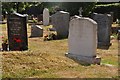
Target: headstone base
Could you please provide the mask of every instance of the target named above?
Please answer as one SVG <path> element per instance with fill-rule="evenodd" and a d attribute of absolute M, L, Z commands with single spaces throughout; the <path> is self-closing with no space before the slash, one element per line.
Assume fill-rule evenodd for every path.
<path fill-rule="evenodd" d="M 97 56 L 93 57 L 84 56 L 76 55 L 71 53 L 67 53 L 64 55 L 76 61 L 81 64 L 96 64 L 100 65 L 101 59 L 100 57 L 95 57 Z"/>

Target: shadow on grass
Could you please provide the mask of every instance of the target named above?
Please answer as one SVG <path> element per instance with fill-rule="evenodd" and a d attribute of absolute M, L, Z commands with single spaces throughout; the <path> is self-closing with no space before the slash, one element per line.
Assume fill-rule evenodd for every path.
<path fill-rule="evenodd" d="M 71 59 L 77 63 L 83 66 L 90 66 L 92 65 L 81 61 L 79 61 L 73 58 L 69 58 Z"/>
<path fill-rule="evenodd" d="M 101 49 L 108 50 L 109 48 L 112 44 L 111 42 L 110 45 L 99 45 L 98 44 L 97 49 Z"/>
<path fill-rule="evenodd" d="M 58 37 L 54 40 L 59 40 L 68 39 L 68 35 L 67 37 Z"/>
<path fill-rule="evenodd" d="M 73 58 L 75 57 L 69 57 L 66 53 L 65 56 L 69 58 L 70 59 L 71 59 L 75 62 L 83 66 L 91 66 L 91 64 L 87 63 L 88 62 L 81 61 L 77 59 Z"/>

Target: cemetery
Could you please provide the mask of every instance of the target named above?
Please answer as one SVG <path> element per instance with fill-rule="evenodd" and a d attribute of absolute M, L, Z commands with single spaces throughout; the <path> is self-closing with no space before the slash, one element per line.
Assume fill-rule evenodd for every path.
<path fill-rule="evenodd" d="M 56 8 L 56 5 L 61 3 L 54 3 L 57 4 L 47 7 L 44 5 L 49 3 L 42 2 L 39 6 L 42 5 L 37 15 L 36 11 L 39 7 L 34 9 L 30 8 L 26 8 L 26 12 L 20 10 L 20 4 L 26 5 L 38 5 L 38 3 L 25 3 L 20 2 L 13 5 L 17 5 L 16 9 L 12 12 L 6 9 L 9 13 L 5 14 L 1 16 L 2 20 L 0 22 L 0 59 L 2 63 L 0 67 L 0 71 L 2 71 L 1 77 L 4 78 L 107 78 L 112 78 L 117 79 L 120 77 L 118 73 L 119 73 L 119 51 L 120 29 L 120 17 L 118 17 L 116 11 L 110 10 L 103 13 L 96 10 L 95 6 L 102 5 L 109 5 L 106 3 L 73 3 L 71 4 L 78 5 L 82 5 L 76 7 L 77 9 L 73 11 L 69 10 L 71 3 L 66 3 L 61 4 L 64 5 L 69 5 L 65 7 L 58 6 Z M 83 4 L 94 6 L 94 11 L 91 6 L 90 14 L 86 11 Z M 120 3 L 108 3 L 114 5 L 120 5 Z M 3 6 L 7 4 L 3 3 Z M 101 7 L 101 9 L 103 8 L 105 7 Z M 85 7 L 88 8 L 88 6 Z"/>

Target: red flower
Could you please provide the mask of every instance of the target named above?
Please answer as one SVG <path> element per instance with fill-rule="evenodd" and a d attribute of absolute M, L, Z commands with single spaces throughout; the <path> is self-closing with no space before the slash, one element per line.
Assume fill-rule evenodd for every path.
<path fill-rule="evenodd" d="M 22 40 L 17 38 L 14 38 L 15 42 L 19 43 L 23 41 Z"/>
<path fill-rule="evenodd" d="M 18 43 L 23 42 L 19 39 L 15 41 Z"/>

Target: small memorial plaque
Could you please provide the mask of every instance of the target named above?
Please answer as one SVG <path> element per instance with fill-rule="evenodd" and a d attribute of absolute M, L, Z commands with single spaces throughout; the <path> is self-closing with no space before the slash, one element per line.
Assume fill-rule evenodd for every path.
<path fill-rule="evenodd" d="M 7 22 L 8 32 L 8 38 L 9 50 L 12 51 L 18 51 L 27 50 L 28 48 L 27 32 L 27 23 L 26 25 L 27 19 L 27 15 L 22 15 L 18 13 L 14 13 L 9 15 L 8 16 Z"/>

